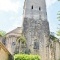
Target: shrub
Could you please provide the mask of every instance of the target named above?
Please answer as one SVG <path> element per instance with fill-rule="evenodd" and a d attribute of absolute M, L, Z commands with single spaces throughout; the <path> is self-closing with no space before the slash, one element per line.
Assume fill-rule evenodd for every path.
<path fill-rule="evenodd" d="M 17 54 L 14 56 L 14 60 L 40 60 L 40 56 L 36 55 L 32 55 L 24 54 Z"/>

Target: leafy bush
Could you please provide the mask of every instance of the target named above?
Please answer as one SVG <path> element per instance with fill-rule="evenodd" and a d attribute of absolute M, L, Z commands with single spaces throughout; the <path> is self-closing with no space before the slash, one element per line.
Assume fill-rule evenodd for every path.
<path fill-rule="evenodd" d="M 40 56 L 36 55 L 32 55 L 24 54 L 17 54 L 14 56 L 14 60 L 40 60 Z"/>
<path fill-rule="evenodd" d="M 6 32 L 1 30 L 0 31 L 0 36 L 5 36 Z"/>

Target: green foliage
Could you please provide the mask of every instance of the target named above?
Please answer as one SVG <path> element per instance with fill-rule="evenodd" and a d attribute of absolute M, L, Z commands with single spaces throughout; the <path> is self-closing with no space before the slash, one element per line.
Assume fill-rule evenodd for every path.
<path fill-rule="evenodd" d="M 60 0 L 57 0 L 59 1 L 60 1 Z"/>
<path fill-rule="evenodd" d="M 59 22 L 60 20 L 60 11 L 58 11 L 57 15 L 58 17 L 57 18 Z M 57 34 L 57 36 L 60 36 L 60 29 L 58 29 Z M 60 24 L 59 25 L 60 27 Z"/>
<path fill-rule="evenodd" d="M 0 31 L 0 36 L 5 36 L 6 32 L 4 31 Z"/>
<path fill-rule="evenodd" d="M 57 31 L 57 36 L 60 36 L 60 30 Z"/>
<path fill-rule="evenodd" d="M 40 56 L 36 55 L 32 55 L 24 54 L 17 54 L 14 56 L 14 60 L 40 60 Z"/>
<path fill-rule="evenodd" d="M 54 42 L 58 40 L 57 39 L 55 36 L 51 35 L 50 36 L 50 40 L 51 38 Z"/>
<path fill-rule="evenodd" d="M 57 18 L 60 22 L 60 11 L 59 10 L 57 14 Z"/>
<path fill-rule="evenodd" d="M 18 37 L 17 41 L 24 43 L 26 42 L 26 40 L 24 36 L 19 36 L 21 37 Z"/>
<path fill-rule="evenodd" d="M 17 38 L 17 42 L 19 43 L 19 53 L 24 53 L 24 50 L 21 50 L 22 47 L 24 49 L 26 46 L 26 39 L 22 34 L 21 36 Z"/>

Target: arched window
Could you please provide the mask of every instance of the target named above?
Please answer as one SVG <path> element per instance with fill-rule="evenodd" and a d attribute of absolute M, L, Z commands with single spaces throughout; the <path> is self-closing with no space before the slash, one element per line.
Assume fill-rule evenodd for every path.
<path fill-rule="evenodd" d="M 40 6 L 39 9 L 40 10 L 41 10 Z"/>
<path fill-rule="evenodd" d="M 32 10 L 33 8 L 33 4 L 31 8 Z"/>

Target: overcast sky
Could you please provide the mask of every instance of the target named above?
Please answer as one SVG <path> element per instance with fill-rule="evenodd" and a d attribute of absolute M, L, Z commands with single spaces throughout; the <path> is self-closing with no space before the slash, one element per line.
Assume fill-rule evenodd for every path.
<path fill-rule="evenodd" d="M 22 26 L 23 18 L 23 10 L 24 0 L 0 0 L 0 30 L 4 30 L 4 31 L 8 32 L 16 28 L 17 27 L 18 27 Z M 50 31 L 55 32 L 56 32 L 58 25 L 57 17 L 57 13 L 60 9 L 60 5 L 59 7 L 60 3 L 60 2 L 57 2 L 57 0 L 46 0 L 47 10 L 48 17 L 47 18 L 49 22 L 50 27 Z"/>

